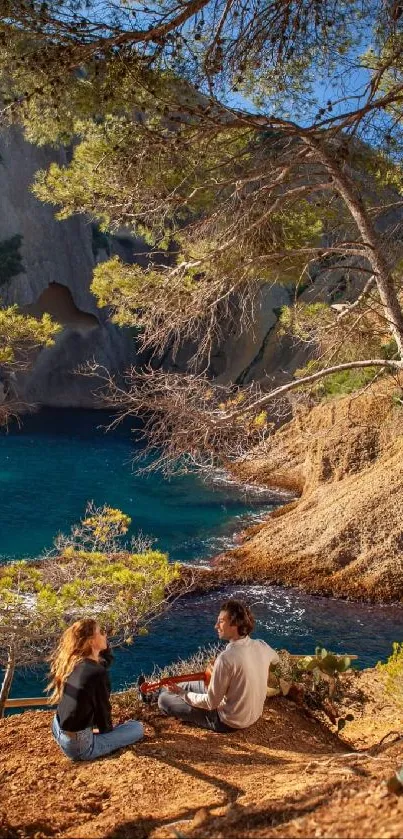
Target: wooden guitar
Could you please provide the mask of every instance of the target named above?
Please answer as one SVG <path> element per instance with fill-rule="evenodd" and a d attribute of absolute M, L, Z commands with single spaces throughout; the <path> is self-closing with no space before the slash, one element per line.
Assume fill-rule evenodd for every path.
<path fill-rule="evenodd" d="M 206 670 L 197 672 L 183 674 L 175 676 L 168 676 L 156 681 L 139 681 L 138 685 L 142 694 L 147 694 L 157 690 L 163 686 L 168 686 L 172 684 L 177 684 L 182 682 L 197 681 L 204 681 L 207 686 L 209 684 L 211 677 L 211 670 L 207 669 Z"/>

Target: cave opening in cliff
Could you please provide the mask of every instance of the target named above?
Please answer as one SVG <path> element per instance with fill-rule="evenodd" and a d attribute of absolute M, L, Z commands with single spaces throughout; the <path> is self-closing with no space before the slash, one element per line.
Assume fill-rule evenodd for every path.
<path fill-rule="evenodd" d="M 24 312 L 39 318 L 45 313 L 50 314 L 53 319 L 65 327 L 79 330 L 81 332 L 88 332 L 99 326 L 99 321 L 97 317 L 91 313 L 80 310 L 75 303 L 71 292 L 68 287 L 56 282 L 52 282 L 40 295 L 34 303 L 21 307 Z"/>

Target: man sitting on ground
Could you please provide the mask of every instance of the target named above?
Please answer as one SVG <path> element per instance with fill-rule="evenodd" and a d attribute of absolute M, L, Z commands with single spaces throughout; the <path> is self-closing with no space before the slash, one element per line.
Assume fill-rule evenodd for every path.
<path fill-rule="evenodd" d="M 259 719 L 262 714 L 267 688 L 269 666 L 278 662 L 279 658 L 276 652 L 262 640 L 256 640 L 249 638 L 255 623 L 253 615 L 249 608 L 236 599 L 228 599 L 222 606 L 215 625 L 219 638 L 229 642 L 223 652 L 219 654 L 215 662 L 208 687 L 202 682 L 192 682 L 185 684 L 174 684 L 162 690 L 158 700 L 160 710 L 185 722 L 220 733 L 224 733 L 249 727 Z"/>

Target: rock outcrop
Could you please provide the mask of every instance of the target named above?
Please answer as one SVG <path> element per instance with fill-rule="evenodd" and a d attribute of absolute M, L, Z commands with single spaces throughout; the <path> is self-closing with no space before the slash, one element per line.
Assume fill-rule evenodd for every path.
<path fill-rule="evenodd" d="M 54 208 L 39 201 L 30 190 L 36 170 L 47 167 L 52 160 L 62 163 L 66 161 L 66 152 L 62 149 L 39 148 L 26 142 L 18 127 L 12 127 L 0 133 L 0 290 L 2 306 L 17 304 L 22 311 L 39 316 L 48 311 L 64 327 L 54 346 L 39 353 L 30 373 L 18 374 L 12 384 L 19 398 L 28 403 L 70 407 L 95 407 L 98 399 L 93 392 L 98 382 L 75 374 L 76 369 L 92 359 L 114 372 L 127 365 L 133 352 L 133 344 L 127 334 L 107 321 L 106 314 L 98 309 L 90 288 L 94 259 L 92 247 L 92 227 L 84 217 L 74 217 L 65 221 L 56 221 L 54 214 Z"/>
<path fill-rule="evenodd" d="M 68 155 L 64 149 L 39 148 L 26 142 L 20 129 L 14 126 L 0 133 L 0 294 L 2 305 L 18 304 L 22 311 L 39 316 L 48 311 L 64 328 L 54 347 L 40 352 L 32 370 L 18 375 L 12 387 L 24 402 L 48 405 L 91 407 L 98 403 L 93 391 L 97 383 L 74 373 L 87 361 L 94 359 L 115 374 L 135 359 L 135 346 L 129 334 L 109 323 L 105 312 L 99 310 L 90 289 L 94 263 L 116 253 L 124 262 L 148 263 L 147 245 L 124 228 L 113 237 L 100 234 L 94 239 L 92 226 L 86 218 L 77 216 L 62 222 L 55 220 L 54 208 L 39 201 L 30 190 L 36 171 L 48 167 L 52 160 L 66 164 Z M 261 285 L 245 319 L 247 326 L 241 327 L 241 313 L 237 318 L 237 300 L 233 302 L 235 316 L 221 325 L 221 334 L 213 348 L 209 362 L 209 374 L 220 383 L 245 385 L 255 380 L 267 383 L 287 381 L 297 368 L 306 365 L 310 351 L 307 345 L 296 346 L 292 338 L 279 334 L 278 315 L 281 308 L 291 302 L 290 292 L 284 285 L 267 283 Z M 359 293 L 366 276 L 354 270 L 353 262 L 344 269 L 333 267 L 330 263 L 322 267 L 302 295 L 304 301 L 351 302 Z M 186 341 L 175 356 L 168 347 L 159 363 L 167 370 L 186 371 L 195 351 L 191 341 Z M 395 211 L 381 219 L 383 227 L 396 231 L 401 229 L 400 213 Z"/>
<path fill-rule="evenodd" d="M 64 328 L 53 347 L 40 352 L 30 373 L 18 374 L 13 386 L 20 398 L 30 404 L 70 407 L 92 407 L 98 403 L 94 390 L 97 383 L 74 372 L 89 359 L 94 359 L 113 372 L 123 369 L 134 359 L 135 348 L 129 335 L 108 322 L 105 313 L 99 310 L 90 289 L 94 261 L 92 227 L 85 218 L 77 216 L 62 222 L 55 220 L 54 208 L 39 201 L 30 190 L 36 171 L 48 167 L 51 161 L 67 162 L 67 153 L 62 149 L 38 148 L 25 141 L 21 131 L 15 126 L 0 134 L 0 290 L 2 305 L 17 304 L 23 312 L 39 316 L 48 311 Z M 254 303 L 253 326 L 241 332 L 232 332 L 223 326 L 222 337 L 212 356 L 210 374 L 223 383 L 237 382 L 241 384 L 265 377 L 277 363 L 275 329 L 279 309 L 289 302 L 289 292 L 280 285 L 266 283 L 262 285 Z M 145 263 L 145 245 L 124 231 L 120 236 L 108 237 L 108 250 L 98 250 L 97 261 L 117 253 L 123 261 Z M 174 360 L 167 352 L 163 363 L 166 369 L 185 369 L 195 349 L 185 343 Z M 7 255 L 7 261 L 1 271 L 2 251 Z"/>
<path fill-rule="evenodd" d="M 263 524 L 251 529 L 241 547 L 225 555 L 217 564 L 225 579 L 263 581 L 301 587 L 310 592 L 382 602 L 403 602 L 403 485 L 402 462 L 403 457 L 402 408 L 398 394 L 401 390 L 394 379 L 387 377 L 368 390 L 316 406 L 312 411 L 302 412 L 275 434 L 269 450 L 256 452 L 236 470 L 242 479 L 294 491 L 301 497 L 273 512 Z"/>
<path fill-rule="evenodd" d="M 272 372 L 271 356 L 272 352 L 271 339 L 277 323 L 279 310 L 290 302 L 290 295 L 286 287 L 275 283 L 263 283 L 256 297 L 253 307 L 253 314 L 250 318 L 251 326 L 247 329 L 228 335 L 222 343 L 216 356 L 211 359 L 216 368 L 217 381 L 224 384 L 235 382 L 242 384 L 247 384 L 254 380 L 263 378 Z"/>

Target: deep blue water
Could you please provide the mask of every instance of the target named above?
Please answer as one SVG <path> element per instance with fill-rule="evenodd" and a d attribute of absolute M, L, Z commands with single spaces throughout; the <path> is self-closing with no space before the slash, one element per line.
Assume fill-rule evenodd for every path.
<path fill-rule="evenodd" d="M 106 503 L 123 510 L 133 518 L 131 534 L 139 530 L 156 538 L 155 546 L 168 552 L 174 560 L 195 561 L 218 552 L 228 541 L 229 536 L 251 517 L 269 509 L 270 495 L 245 493 L 238 488 L 204 483 L 194 476 L 183 476 L 167 481 L 159 474 L 141 475 L 133 462 L 133 454 L 139 447 L 134 445 L 130 422 L 125 422 L 114 431 L 105 432 L 110 416 L 104 412 L 86 411 L 48 410 L 23 418 L 22 428 L 13 425 L 7 433 L 0 433 L 0 558 L 19 558 L 36 556 L 51 547 L 56 533 L 67 532 L 83 516 L 87 502 L 93 500 L 97 506 Z"/>
<path fill-rule="evenodd" d="M 3 558 L 36 556 L 50 546 L 57 532 L 67 532 L 84 512 L 86 503 L 91 500 L 98 504 L 107 503 L 120 508 L 133 517 L 133 532 L 139 529 L 156 538 L 156 546 L 169 552 L 171 559 L 192 562 L 207 559 L 230 543 L 233 533 L 253 517 L 261 517 L 273 503 L 273 497 L 223 484 L 209 486 L 194 476 L 177 477 L 168 482 L 160 475 L 139 475 L 132 463 L 133 441 L 129 423 L 105 435 L 106 415 L 97 412 L 48 410 L 24 419 L 22 429 L 14 426 L 0 436 L 0 554 Z M 246 588 L 237 588 L 182 600 L 152 625 L 148 636 L 137 639 L 131 648 L 118 651 L 111 675 L 115 690 L 133 682 L 140 672 L 150 673 L 155 665 L 162 666 L 179 657 L 185 658 L 201 646 L 215 642 L 214 622 L 221 600 L 230 593 L 240 595 L 251 604 L 257 617 L 256 633 L 278 648 L 285 647 L 294 653 L 309 653 L 319 641 L 335 651 L 359 654 L 359 666 L 369 666 L 390 653 L 392 641 L 401 640 L 403 612 L 396 607 L 376 607 L 308 596 L 300 592 L 273 587 L 254 586 Z M 15 678 L 12 696 L 39 694 L 43 685 L 41 673 L 24 671 Z"/>

